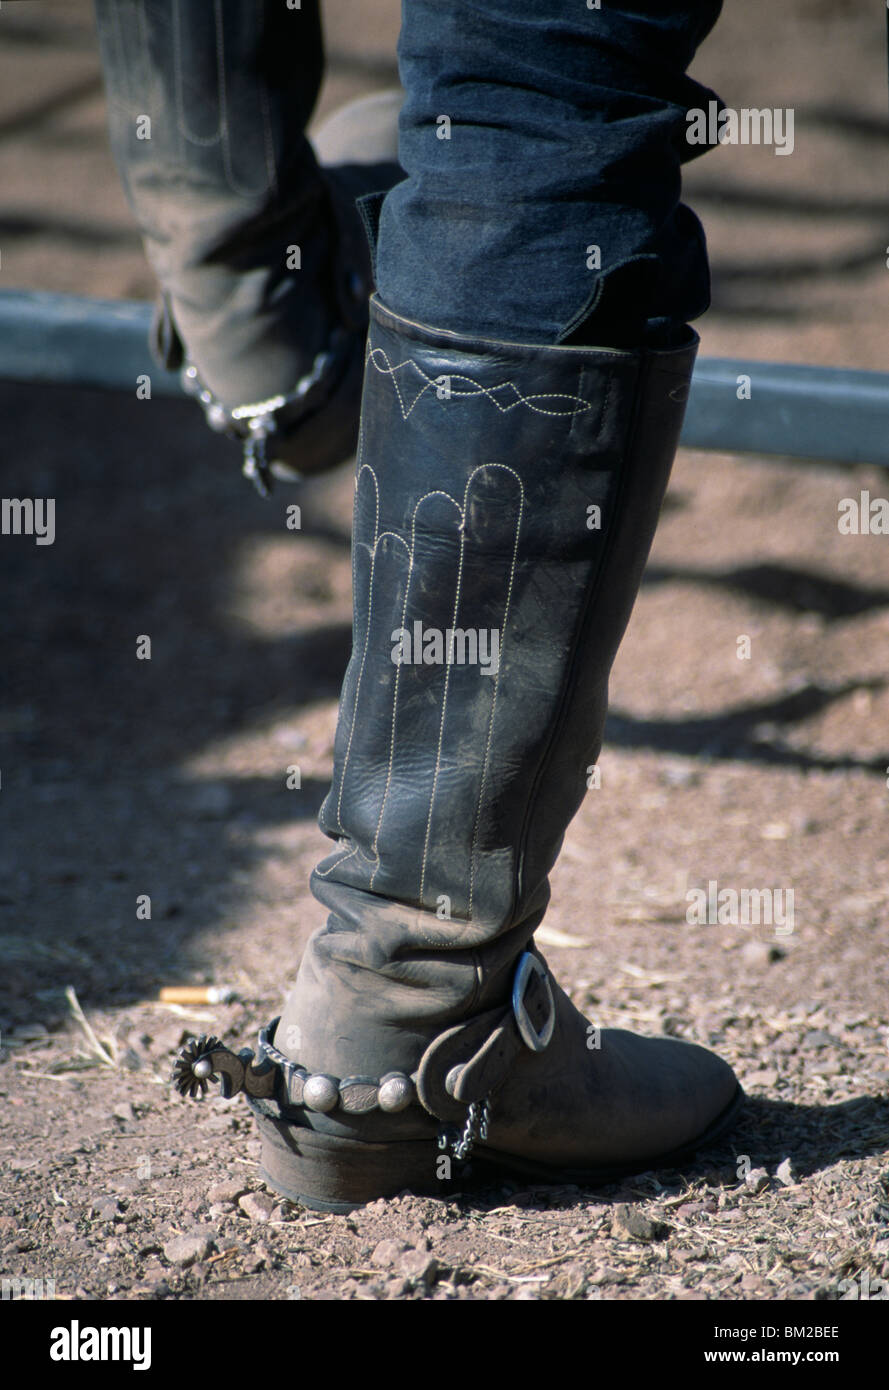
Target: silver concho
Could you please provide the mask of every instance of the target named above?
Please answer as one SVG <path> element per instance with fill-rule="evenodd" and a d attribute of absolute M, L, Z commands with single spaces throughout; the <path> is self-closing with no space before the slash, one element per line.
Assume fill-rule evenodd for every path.
<path fill-rule="evenodd" d="M 305 1106 L 312 1110 L 324 1113 L 331 1111 L 336 1107 L 339 1099 L 339 1093 L 337 1083 L 332 1077 L 322 1074 L 311 1075 L 305 1082 L 303 1089 L 303 1102 Z"/>
<path fill-rule="evenodd" d="M 412 1102 L 414 1090 L 413 1084 L 409 1077 L 402 1073 L 396 1072 L 385 1073 L 381 1079 L 379 1088 L 378 1099 L 379 1107 L 384 1111 L 390 1113 L 398 1112 L 406 1108 Z"/>

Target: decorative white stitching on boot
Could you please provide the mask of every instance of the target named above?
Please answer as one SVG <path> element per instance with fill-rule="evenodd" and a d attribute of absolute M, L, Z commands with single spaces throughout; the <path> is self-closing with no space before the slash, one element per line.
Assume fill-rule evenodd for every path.
<path fill-rule="evenodd" d="M 433 379 L 413 358 L 407 358 L 393 366 L 385 349 L 373 346 L 368 353 L 368 360 L 380 374 L 390 377 L 399 402 L 402 418 L 406 420 L 424 394 L 431 389 L 438 391 L 444 378 L 448 381 L 448 398 L 486 396 L 501 414 L 506 414 L 520 404 L 539 414 L 559 417 L 575 415 L 593 408 L 591 403 L 579 397 L 565 393 L 541 393 L 525 396 L 513 382 L 505 380 L 490 388 L 461 373 L 444 373 Z M 412 367 L 425 383 L 407 407 L 395 374 L 408 366 Z M 569 402 L 571 407 L 560 410 L 545 408 L 534 403 L 545 400 Z M 494 394 L 506 390 L 513 392 L 513 399 L 501 403 Z M 474 390 L 453 390 L 450 384 L 455 381 L 468 383 Z M 386 364 L 382 367 L 378 358 Z"/>
<path fill-rule="evenodd" d="M 373 588 L 377 556 L 382 542 L 387 538 L 404 547 L 408 558 L 407 577 L 401 611 L 401 627 L 406 625 L 416 556 L 418 513 L 423 503 L 434 497 L 440 497 L 453 505 L 459 518 L 460 550 L 452 610 L 455 629 L 462 595 L 463 569 L 472 484 L 479 475 L 499 470 L 514 478 L 518 488 L 518 508 L 515 516 L 512 549 L 502 616 L 499 627 L 501 634 L 500 659 L 501 663 L 512 598 L 519 540 L 525 505 L 525 489 L 520 475 L 507 464 L 491 463 L 476 466 L 466 480 L 462 503 L 444 489 L 427 490 L 415 503 L 412 513 L 410 546 L 402 537 L 391 531 L 379 532 L 379 483 L 374 467 L 362 463 L 357 476 L 359 482 L 366 471 L 370 476 L 374 487 L 375 515 L 367 595 L 365 628 L 361 660 L 356 681 L 349 736 L 340 774 L 337 796 L 337 833 L 347 835 L 342 823 L 342 804 L 359 710 L 359 701 L 369 647 L 373 610 Z M 373 865 L 368 887 L 373 890 L 380 865 L 379 842 L 394 770 L 397 738 L 398 701 L 401 672 L 400 666 L 395 670 L 390 711 L 391 727 L 386 778 L 370 855 L 364 854 L 358 844 L 346 849 L 328 866 L 315 868 L 319 877 L 326 878 L 347 861 L 358 856 Z M 469 878 L 469 911 L 471 915 L 475 878 L 475 861 L 486 787 L 500 679 L 500 665 L 494 677 L 481 780 L 470 851 Z M 448 705 L 451 671 L 448 665 L 445 671 L 435 766 L 426 817 L 426 828 L 420 874 L 419 894 L 421 898 L 425 889 L 434 805 L 437 790 Z M 352 573 L 357 587 L 357 572 Z"/>

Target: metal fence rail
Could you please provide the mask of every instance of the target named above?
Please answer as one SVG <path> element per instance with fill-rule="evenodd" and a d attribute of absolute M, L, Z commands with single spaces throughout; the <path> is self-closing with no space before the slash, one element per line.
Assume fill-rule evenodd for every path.
<path fill-rule="evenodd" d="M 851 463 L 866 463 L 889 467 L 889 374 L 873 372 L 743 360 L 703 358 L 697 362 L 682 438 L 685 447 L 732 453 L 749 453 Z M 146 344 L 152 309 L 142 302 L 100 300 L 43 292 L 0 292 L 0 379 L 72 385 L 135 392 L 139 376 L 150 375 L 152 395 L 181 395 L 177 374 L 161 370 L 152 360 Z"/>

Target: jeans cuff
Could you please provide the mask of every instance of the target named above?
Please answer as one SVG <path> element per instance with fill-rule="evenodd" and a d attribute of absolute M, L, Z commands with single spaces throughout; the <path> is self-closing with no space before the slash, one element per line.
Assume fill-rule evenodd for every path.
<path fill-rule="evenodd" d="M 356 199 L 356 207 L 361 218 L 367 238 L 373 279 L 376 284 L 377 278 L 377 268 L 376 261 L 380 219 L 383 201 L 387 195 L 388 189 L 363 195 Z"/>
<path fill-rule="evenodd" d="M 556 343 L 561 346 L 602 346 L 622 348 L 636 348 L 642 343 L 647 321 L 653 309 L 661 271 L 659 258 L 653 254 L 641 254 L 627 258 L 599 276 L 584 304 L 559 333 Z"/>

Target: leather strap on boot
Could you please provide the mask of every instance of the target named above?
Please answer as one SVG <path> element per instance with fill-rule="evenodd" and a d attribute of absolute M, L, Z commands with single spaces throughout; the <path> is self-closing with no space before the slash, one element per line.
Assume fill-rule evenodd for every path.
<path fill-rule="evenodd" d="M 555 1016 L 553 994 L 545 961 L 528 950 L 518 959 L 510 1006 L 488 1011 L 443 1033 L 428 1047 L 414 1075 L 392 1071 L 377 1078 L 359 1075 L 341 1079 L 326 1073 L 312 1073 L 289 1058 L 274 1044 L 279 1019 L 275 1019 L 259 1032 L 256 1063 L 248 1049 L 236 1055 L 210 1035 L 197 1038 L 181 1049 L 174 1064 L 173 1082 L 180 1093 L 195 1098 L 206 1093 L 210 1081 L 218 1081 L 226 1099 L 242 1091 L 261 1103 L 260 1110 L 277 1118 L 299 1120 L 306 1109 L 320 1113 L 367 1114 L 375 1110 L 395 1114 L 419 1102 L 430 1114 L 443 1121 L 462 1122 L 469 1107 L 489 1103 L 523 1050 L 542 1051 L 551 1039 Z"/>
<path fill-rule="evenodd" d="M 509 1007 L 492 1010 L 455 1026 L 436 1038 L 423 1055 L 416 1075 L 419 1100 L 427 1110 L 441 1120 L 458 1121 L 465 1116 L 467 1107 L 487 1101 L 496 1107 L 496 1092 L 506 1079 L 517 1057 L 526 1049 L 541 1051 L 549 1044 L 554 1021 L 554 1001 L 546 965 L 537 954 L 526 952 L 519 958 Z"/>

